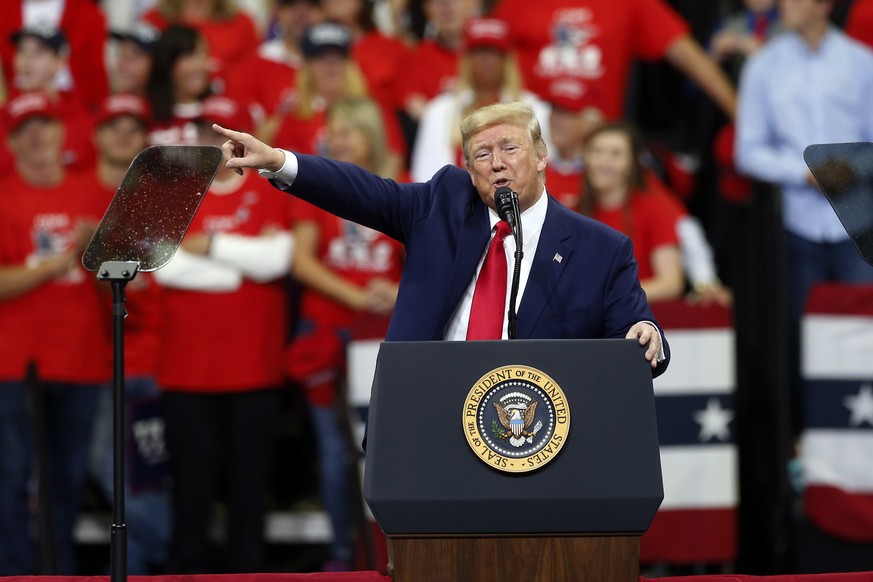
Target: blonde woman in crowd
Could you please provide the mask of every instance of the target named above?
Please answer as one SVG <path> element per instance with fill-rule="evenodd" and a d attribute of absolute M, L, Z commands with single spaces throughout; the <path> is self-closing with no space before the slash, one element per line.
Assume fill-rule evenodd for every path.
<path fill-rule="evenodd" d="M 460 120 L 478 108 L 499 102 L 523 101 L 531 104 L 538 119 L 542 120 L 544 139 L 549 143 L 548 129 L 549 106 L 531 93 L 524 90 L 516 62 L 510 51 L 509 29 L 503 21 L 492 19 L 470 19 L 465 29 L 464 48 L 460 60 L 457 86 L 454 91 L 444 93 L 429 101 L 422 113 L 417 135 L 412 149 L 411 176 L 414 181 L 427 181 L 437 170 L 446 165 L 464 165 L 461 149 L 461 136 L 458 130 Z"/>
<path fill-rule="evenodd" d="M 370 97 L 368 87 L 359 67 L 351 57 L 352 38 L 350 29 L 341 24 L 325 22 L 313 26 L 307 30 L 302 44 L 303 64 L 297 75 L 297 87 L 276 116 L 268 120 L 260 136 L 265 142 L 304 153 L 327 154 L 326 112 L 331 105 L 345 97 Z M 392 111 L 381 108 L 382 117 L 386 127 L 389 160 L 392 165 L 392 174 L 401 170 L 404 150 L 402 136 L 397 120 Z"/>
<path fill-rule="evenodd" d="M 322 500 L 330 518 L 333 531 L 330 560 L 325 566 L 326 570 L 353 569 L 354 498 L 360 494 L 352 485 L 354 456 L 343 422 L 342 382 L 346 375 L 346 343 L 354 337 L 383 337 L 396 297 L 402 262 L 402 245 L 386 235 L 338 217 L 295 198 L 294 226 L 295 248 L 291 274 L 305 286 L 301 300 L 300 321 L 296 335 L 289 348 L 287 364 L 289 375 L 304 388 L 314 428 L 319 462 Z M 330 157 L 358 165 L 379 175 L 393 178 L 380 108 L 371 99 L 352 97 L 335 102 L 327 112 L 327 144 Z"/>
<path fill-rule="evenodd" d="M 579 211 L 630 236 L 634 246 L 634 254 L 638 263 L 640 283 L 650 302 L 681 297 L 685 287 L 677 225 L 681 217 L 688 214 L 676 198 L 650 186 L 642 160 L 643 142 L 635 127 L 623 122 L 603 124 L 589 135 L 584 154 L 585 162 L 584 190 Z"/>

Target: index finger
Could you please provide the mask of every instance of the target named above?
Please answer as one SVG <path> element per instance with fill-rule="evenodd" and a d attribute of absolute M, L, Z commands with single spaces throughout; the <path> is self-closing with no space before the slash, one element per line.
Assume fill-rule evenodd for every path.
<path fill-rule="evenodd" d="M 230 129 L 225 128 L 216 123 L 212 123 L 212 129 L 218 133 L 228 138 L 237 140 L 243 137 L 244 135 L 243 133 Z"/>

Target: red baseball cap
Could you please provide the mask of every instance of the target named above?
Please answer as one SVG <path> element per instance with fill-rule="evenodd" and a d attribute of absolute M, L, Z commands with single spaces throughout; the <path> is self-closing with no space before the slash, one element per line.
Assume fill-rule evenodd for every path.
<path fill-rule="evenodd" d="M 95 121 L 98 126 L 120 116 L 126 115 L 134 118 L 147 127 L 150 117 L 150 109 L 148 104 L 143 98 L 131 93 L 119 93 L 107 97 L 101 104 Z"/>
<path fill-rule="evenodd" d="M 216 123 L 224 127 L 244 132 L 251 132 L 254 126 L 252 117 L 248 110 L 237 102 L 224 96 L 215 95 L 205 98 L 202 104 L 202 108 L 200 119 L 210 123 Z"/>
<path fill-rule="evenodd" d="M 41 92 L 29 92 L 18 96 L 9 101 L 3 111 L 9 133 L 17 131 L 24 122 L 35 117 L 60 120 L 60 113 L 58 107 L 48 94 Z"/>
<path fill-rule="evenodd" d="M 464 45 L 466 50 L 478 48 L 491 48 L 506 52 L 510 49 L 509 30 L 509 26 L 505 21 L 497 19 L 487 18 L 473 18 L 468 20 L 465 26 L 464 37 Z"/>

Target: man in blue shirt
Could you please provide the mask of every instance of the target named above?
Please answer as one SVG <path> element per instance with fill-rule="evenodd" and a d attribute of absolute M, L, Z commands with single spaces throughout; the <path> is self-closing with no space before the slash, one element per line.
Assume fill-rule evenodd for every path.
<path fill-rule="evenodd" d="M 780 0 L 780 11 L 784 33 L 771 40 L 748 61 L 741 75 L 735 148 L 735 158 L 740 171 L 752 177 L 779 187 L 782 194 L 782 212 L 787 254 L 787 276 L 793 384 L 799 385 L 799 323 L 805 301 L 813 284 L 825 281 L 863 282 L 873 281 L 873 269 L 860 258 L 841 223 L 817 185 L 803 158 L 803 150 L 810 144 L 873 141 L 873 52 L 849 38 L 828 20 L 835 0 Z M 801 408 L 795 403 L 793 413 L 795 424 L 799 425 Z"/>

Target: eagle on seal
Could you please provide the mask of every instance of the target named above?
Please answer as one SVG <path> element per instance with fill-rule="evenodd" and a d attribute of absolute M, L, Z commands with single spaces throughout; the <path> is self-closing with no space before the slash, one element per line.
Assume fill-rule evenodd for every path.
<path fill-rule="evenodd" d="M 535 400 L 530 406 L 520 409 L 521 407 L 517 405 L 504 408 L 497 400 L 493 402 L 497 412 L 499 420 L 502 426 L 510 432 L 505 434 L 503 438 L 509 437 L 509 441 L 513 446 L 518 447 L 522 446 L 526 438 L 530 443 L 533 437 L 540 428 L 541 423 L 531 432 L 527 431 L 534 419 L 538 401 Z"/>

